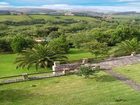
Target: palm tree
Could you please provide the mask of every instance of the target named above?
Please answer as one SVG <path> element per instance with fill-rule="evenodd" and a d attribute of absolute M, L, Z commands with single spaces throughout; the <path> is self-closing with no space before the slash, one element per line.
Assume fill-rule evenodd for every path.
<path fill-rule="evenodd" d="M 114 55 L 128 55 L 134 53 L 139 53 L 140 51 L 140 43 L 137 38 L 133 38 L 132 40 L 127 40 L 120 43 L 116 46 L 114 51 Z"/>
<path fill-rule="evenodd" d="M 49 50 L 47 45 L 42 45 L 40 44 L 35 46 L 31 49 L 28 49 L 22 52 L 16 59 L 15 63 L 17 63 L 17 68 L 25 68 L 30 69 L 30 67 L 35 66 L 37 70 L 39 67 L 46 68 L 51 65 L 54 61 L 66 61 L 67 59 L 67 57 L 63 55 L 56 53 L 58 52 L 51 51 Z"/>

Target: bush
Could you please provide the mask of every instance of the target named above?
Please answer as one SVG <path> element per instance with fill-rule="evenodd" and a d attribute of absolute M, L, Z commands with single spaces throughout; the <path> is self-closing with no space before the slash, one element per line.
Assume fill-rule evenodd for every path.
<path fill-rule="evenodd" d="M 99 69 L 97 68 L 93 68 L 86 66 L 81 66 L 77 74 L 79 75 L 77 76 L 84 76 L 85 78 L 89 78 L 91 74 L 92 75 L 93 75 L 99 71 Z"/>

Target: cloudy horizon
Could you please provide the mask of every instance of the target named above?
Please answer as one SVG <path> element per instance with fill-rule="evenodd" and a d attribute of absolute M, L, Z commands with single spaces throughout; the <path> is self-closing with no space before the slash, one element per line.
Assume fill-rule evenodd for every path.
<path fill-rule="evenodd" d="M 93 9 L 97 9 L 111 11 L 135 11 L 140 12 L 140 0 L 99 0 L 101 1 L 97 0 L 80 0 L 80 3 L 79 1 L 71 0 L 64 0 L 66 1 L 58 0 L 28 0 L 1 0 L 0 3 L 0 8 L 5 8 L 9 7 L 14 8 L 40 8 L 57 9 L 67 9 L 65 10 L 72 9 L 86 9 L 88 10 Z"/>

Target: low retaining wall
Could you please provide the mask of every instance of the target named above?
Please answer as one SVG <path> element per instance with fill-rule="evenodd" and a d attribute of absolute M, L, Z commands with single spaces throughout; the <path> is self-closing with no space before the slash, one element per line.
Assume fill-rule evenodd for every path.
<path fill-rule="evenodd" d="M 85 57 L 82 61 L 82 62 L 75 63 L 67 64 L 60 64 L 60 62 L 58 61 L 54 62 L 54 66 L 53 64 L 52 69 L 54 73 L 60 71 L 67 71 L 74 70 L 78 68 L 82 65 L 88 63 L 88 59 L 86 58 Z"/>
<path fill-rule="evenodd" d="M 73 70 L 79 67 L 82 63 L 74 63 L 72 64 L 65 64 L 54 66 L 53 67 L 53 71 L 63 71 L 67 69 L 68 70 Z"/>

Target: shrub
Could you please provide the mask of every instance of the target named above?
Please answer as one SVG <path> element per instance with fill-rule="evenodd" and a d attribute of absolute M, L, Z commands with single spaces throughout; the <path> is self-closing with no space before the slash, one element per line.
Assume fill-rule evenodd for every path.
<path fill-rule="evenodd" d="M 93 75 L 99 71 L 99 69 L 97 68 L 93 68 L 86 66 L 81 66 L 77 74 L 79 75 L 77 76 L 84 76 L 85 78 L 89 78 L 91 74 L 92 75 Z"/>

